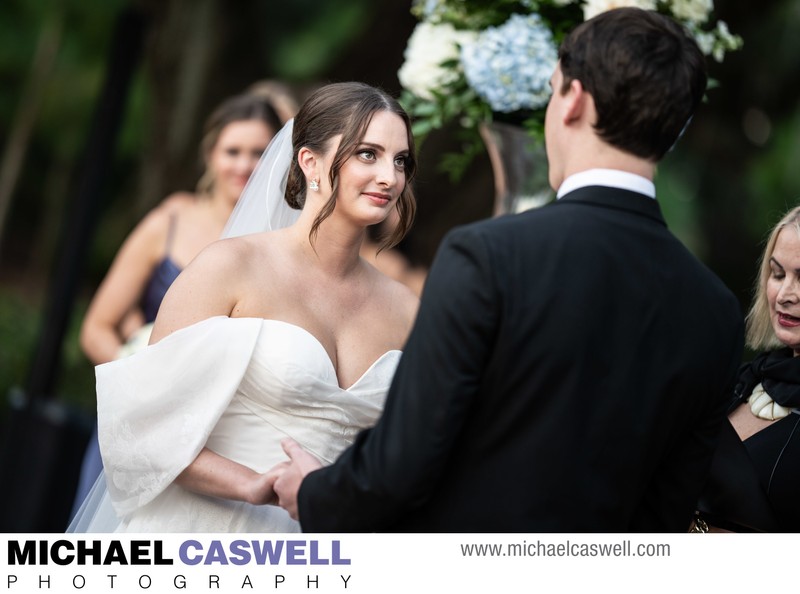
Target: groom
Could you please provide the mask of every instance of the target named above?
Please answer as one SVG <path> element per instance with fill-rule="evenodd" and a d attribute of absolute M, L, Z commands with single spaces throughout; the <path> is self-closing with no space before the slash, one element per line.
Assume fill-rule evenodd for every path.
<path fill-rule="evenodd" d="M 430 271 L 417 320 L 396 373 L 383 416 L 373 429 L 364 431 L 331 467 L 324 468 L 291 440 L 283 445 L 292 460 L 274 484 L 281 503 L 311 532 L 548 532 L 687 531 L 741 355 L 742 325 L 739 306 L 733 294 L 668 231 L 652 183 L 656 165 L 680 135 L 703 96 L 706 83 L 704 59 L 695 42 L 674 21 L 650 11 L 624 8 L 605 12 L 574 29 L 560 49 L 545 126 L 550 182 L 559 194 L 556 203 L 534 211 L 476 223 L 450 232 Z"/>

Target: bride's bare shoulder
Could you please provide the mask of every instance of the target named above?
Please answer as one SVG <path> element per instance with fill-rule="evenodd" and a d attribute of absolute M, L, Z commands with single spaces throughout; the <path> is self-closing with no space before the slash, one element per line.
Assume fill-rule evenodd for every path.
<path fill-rule="evenodd" d="M 221 239 L 212 243 L 204 249 L 198 257 L 209 265 L 224 266 L 229 266 L 233 264 L 242 265 L 262 260 L 279 250 L 281 243 L 279 239 L 275 237 L 277 233 L 258 233 L 238 237 Z"/>

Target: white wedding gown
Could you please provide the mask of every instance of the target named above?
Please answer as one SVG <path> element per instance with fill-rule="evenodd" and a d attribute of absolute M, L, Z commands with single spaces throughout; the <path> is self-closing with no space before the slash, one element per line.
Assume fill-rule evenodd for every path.
<path fill-rule="evenodd" d="M 385 353 L 348 389 L 340 388 L 332 362 L 320 342 L 304 328 L 281 321 L 246 318 L 213 317 L 176 332 L 133 356 L 96 367 L 100 448 L 105 470 L 68 530 L 79 532 L 295 532 L 300 526 L 281 509 L 270 505 L 259 506 L 195 494 L 175 484 L 174 480 L 205 447 L 261 473 L 286 458 L 279 443 L 290 436 L 325 463 L 330 463 L 351 443 L 360 430 L 376 423 L 401 352 L 396 350 Z"/>

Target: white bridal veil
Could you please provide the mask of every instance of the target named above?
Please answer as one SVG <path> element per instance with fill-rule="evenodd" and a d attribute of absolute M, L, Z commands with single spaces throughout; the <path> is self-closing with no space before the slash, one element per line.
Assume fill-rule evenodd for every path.
<path fill-rule="evenodd" d="M 247 183 L 224 229 L 222 237 L 227 238 L 286 227 L 294 223 L 301 212 L 290 207 L 284 199 L 288 173 L 293 156 L 292 137 L 294 120 L 290 119 L 272 140 L 262 156 L 256 168 Z"/>

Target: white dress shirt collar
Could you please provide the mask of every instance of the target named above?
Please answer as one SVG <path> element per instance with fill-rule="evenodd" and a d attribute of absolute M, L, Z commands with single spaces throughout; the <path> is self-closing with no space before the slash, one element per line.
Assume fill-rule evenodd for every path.
<path fill-rule="evenodd" d="M 597 168 L 579 172 L 570 176 L 563 181 L 557 192 L 557 198 L 560 198 L 566 194 L 580 188 L 588 186 L 605 186 L 628 190 L 648 196 L 655 199 L 656 195 L 654 182 L 636 174 L 619 170 Z"/>

